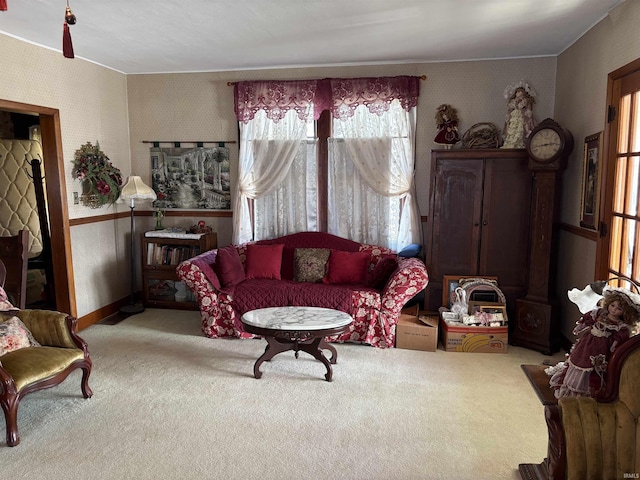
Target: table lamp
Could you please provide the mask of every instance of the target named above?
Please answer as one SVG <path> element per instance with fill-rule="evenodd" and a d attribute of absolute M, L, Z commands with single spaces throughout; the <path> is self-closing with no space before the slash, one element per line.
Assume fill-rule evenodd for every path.
<path fill-rule="evenodd" d="M 119 313 L 126 315 L 132 315 L 140 313 L 144 311 L 144 305 L 140 302 L 136 303 L 134 296 L 135 277 L 134 256 L 135 247 L 134 246 L 134 216 L 135 200 L 149 200 L 154 201 L 157 197 L 153 189 L 145 184 L 139 176 L 131 174 L 121 191 L 120 198 L 123 200 L 130 200 L 130 227 L 131 231 L 130 242 L 130 300 L 129 304 L 120 308 Z"/>

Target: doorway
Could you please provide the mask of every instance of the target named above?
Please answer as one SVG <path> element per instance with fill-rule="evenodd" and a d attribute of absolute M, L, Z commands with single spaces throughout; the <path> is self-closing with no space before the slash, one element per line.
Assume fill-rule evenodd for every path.
<path fill-rule="evenodd" d="M 40 125 L 42 149 L 44 161 L 44 174 L 47 184 L 46 194 L 49 216 L 51 247 L 53 252 L 52 265 L 55 290 L 55 298 L 56 310 L 67 313 L 75 317 L 77 316 L 74 280 L 73 276 L 66 185 L 63 158 L 59 111 L 52 108 L 27 104 L 0 99 L 0 110 L 16 113 L 38 116 Z"/>

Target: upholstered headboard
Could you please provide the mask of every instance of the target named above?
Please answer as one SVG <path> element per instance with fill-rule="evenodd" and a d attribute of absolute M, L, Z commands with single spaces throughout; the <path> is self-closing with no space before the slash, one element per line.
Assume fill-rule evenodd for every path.
<path fill-rule="evenodd" d="M 35 140 L 0 139 L 0 236 L 12 236 L 25 227 L 30 233 L 28 256 L 33 257 L 42 252 L 43 246 L 34 186 L 30 176 L 32 171 L 29 161 L 33 159 L 43 159 L 41 144 Z"/>

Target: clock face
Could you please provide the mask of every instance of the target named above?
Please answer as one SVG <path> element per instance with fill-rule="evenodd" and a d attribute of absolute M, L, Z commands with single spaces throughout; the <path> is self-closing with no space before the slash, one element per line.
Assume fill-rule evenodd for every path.
<path fill-rule="evenodd" d="M 552 159 L 562 148 L 562 141 L 557 131 L 550 128 L 544 128 L 534 133 L 529 142 L 529 152 L 538 160 L 544 161 Z"/>

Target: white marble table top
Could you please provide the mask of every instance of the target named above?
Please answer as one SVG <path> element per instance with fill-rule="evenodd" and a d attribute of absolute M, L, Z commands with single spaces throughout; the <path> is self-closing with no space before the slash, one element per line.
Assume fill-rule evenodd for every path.
<path fill-rule="evenodd" d="M 349 314 L 336 310 L 326 308 L 299 306 L 286 306 L 284 307 L 271 307 L 249 311 L 242 315 L 241 321 L 245 324 L 261 328 L 286 331 L 305 330 L 320 330 L 341 327 L 349 324 L 354 320 Z"/>

